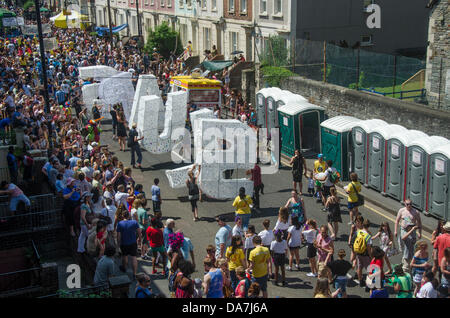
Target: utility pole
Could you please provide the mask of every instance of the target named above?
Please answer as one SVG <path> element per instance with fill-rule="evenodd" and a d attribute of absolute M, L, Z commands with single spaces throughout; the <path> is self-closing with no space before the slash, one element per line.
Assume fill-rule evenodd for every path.
<path fill-rule="evenodd" d="M 142 34 L 140 19 L 139 6 L 139 0 L 136 0 L 136 6 L 137 20 L 138 34 L 139 38 Z"/>
<path fill-rule="evenodd" d="M 110 0 L 107 0 L 108 15 L 109 23 L 109 33 L 110 39 L 111 51 L 113 48 L 113 39 L 112 26 L 111 11 L 110 4 Z"/>
<path fill-rule="evenodd" d="M 49 151 L 52 151 L 53 146 L 52 137 L 53 135 L 52 130 L 50 108 L 49 98 L 48 91 L 47 66 L 47 62 L 45 54 L 44 44 L 42 30 L 42 24 L 40 14 L 40 5 L 39 0 L 35 0 L 36 15 L 38 31 L 40 52 L 41 64 L 42 71 L 43 85 L 44 90 L 43 92 L 45 104 L 45 112 L 47 116 L 47 120 L 49 135 Z"/>

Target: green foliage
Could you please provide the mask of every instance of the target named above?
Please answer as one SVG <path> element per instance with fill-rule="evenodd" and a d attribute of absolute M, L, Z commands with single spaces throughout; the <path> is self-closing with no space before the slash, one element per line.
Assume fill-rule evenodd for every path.
<path fill-rule="evenodd" d="M 283 79 L 288 77 L 295 76 L 296 74 L 287 69 L 282 67 L 269 66 L 265 66 L 261 68 L 262 75 L 263 73 L 263 81 L 273 87 L 279 87 Z"/>
<path fill-rule="evenodd" d="M 167 23 L 163 22 L 161 25 L 156 27 L 154 31 L 150 30 L 148 35 L 146 44 L 144 50 L 149 53 L 153 53 L 153 48 L 156 48 L 159 53 L 165 58 L 169 58 L 170 53 L 176 49 L 176 56 L 182 53 L 183 49 L 179 35 L 179 33 L 169 27 Z"/>
<path fill-rule="evenodd" d="M 25 3 L 23 6 L 23 8 L 25 11 L 29 9 L 30 7 L 34 7 L 34 1 L 30 0 L 26 2 Z"/>
<path fill-rule="evenodd" d="M 263 66 L 276 66 L 280 67 L 289 65 L 289 59 L 288 61 L 289 54 L 289 50 L 287 47 L 286 41 L 283 37 L 276 35 L 278 36 L 270 36 L 266 43 L 265 48 L 260 58 L 261 64 Z"/>

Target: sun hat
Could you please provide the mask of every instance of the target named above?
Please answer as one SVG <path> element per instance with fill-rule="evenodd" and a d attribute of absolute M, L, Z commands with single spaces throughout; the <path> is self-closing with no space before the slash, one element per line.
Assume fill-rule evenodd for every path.
<path fill-rule="evenodd" d="M 448 221 L 448 223 L 447 221 L 443 227 L 444 230 L 446 231 L 450 231 L 450 221 Z"/>

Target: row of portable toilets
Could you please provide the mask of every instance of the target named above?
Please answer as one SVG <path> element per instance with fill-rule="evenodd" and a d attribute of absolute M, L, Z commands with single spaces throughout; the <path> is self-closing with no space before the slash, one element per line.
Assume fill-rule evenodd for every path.
<path fill-rule="evenodd" d="M 267 88 L 256 93 L 258 125 L 268 128 L 279 127 L 282 138 L 281 152 L 285 155 L 292 156 L 295 149 L 310 150 L 323 153 L 325 160 L 333 160 L 333 165 L 340 173 L 343 180 L 349 180 L 350 172 L 356 172 L 360 180 L 364 185 L 402 202 L 407 198 L 411 199 L 413 206 L 422 211 L 430 213 L 443 220 L 450 220 L 450 140 L 439 136 L 430 136 L 420 131 L 407 129 L 402 126 L 389 124 L 379 119 L 362 120 L 348 116 L 339 116 L 324 120 L 324 108 L 308 103 L 304 97 L 274 88 Z"/>

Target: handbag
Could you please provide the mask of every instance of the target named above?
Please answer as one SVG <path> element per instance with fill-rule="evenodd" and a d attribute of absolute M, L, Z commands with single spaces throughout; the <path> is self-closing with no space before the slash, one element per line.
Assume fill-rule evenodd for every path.
<path fill-rule="evenodd" d="M 358 205 L 356 206 L 363 206 L 365 201 L 365 199 L 363 195 L 359 194 L 355 187 L 353 183 L 351 183 L 352 186 L 357 196 L 358 200 L 356 204 Z"/>
<path fill-rule="evenodd" d="M 196 195 L 188 195 L 188 200 L 190 201 L 194 200 L 198 200 L 199 198 L 199 194 L 194 194 Z"/>

